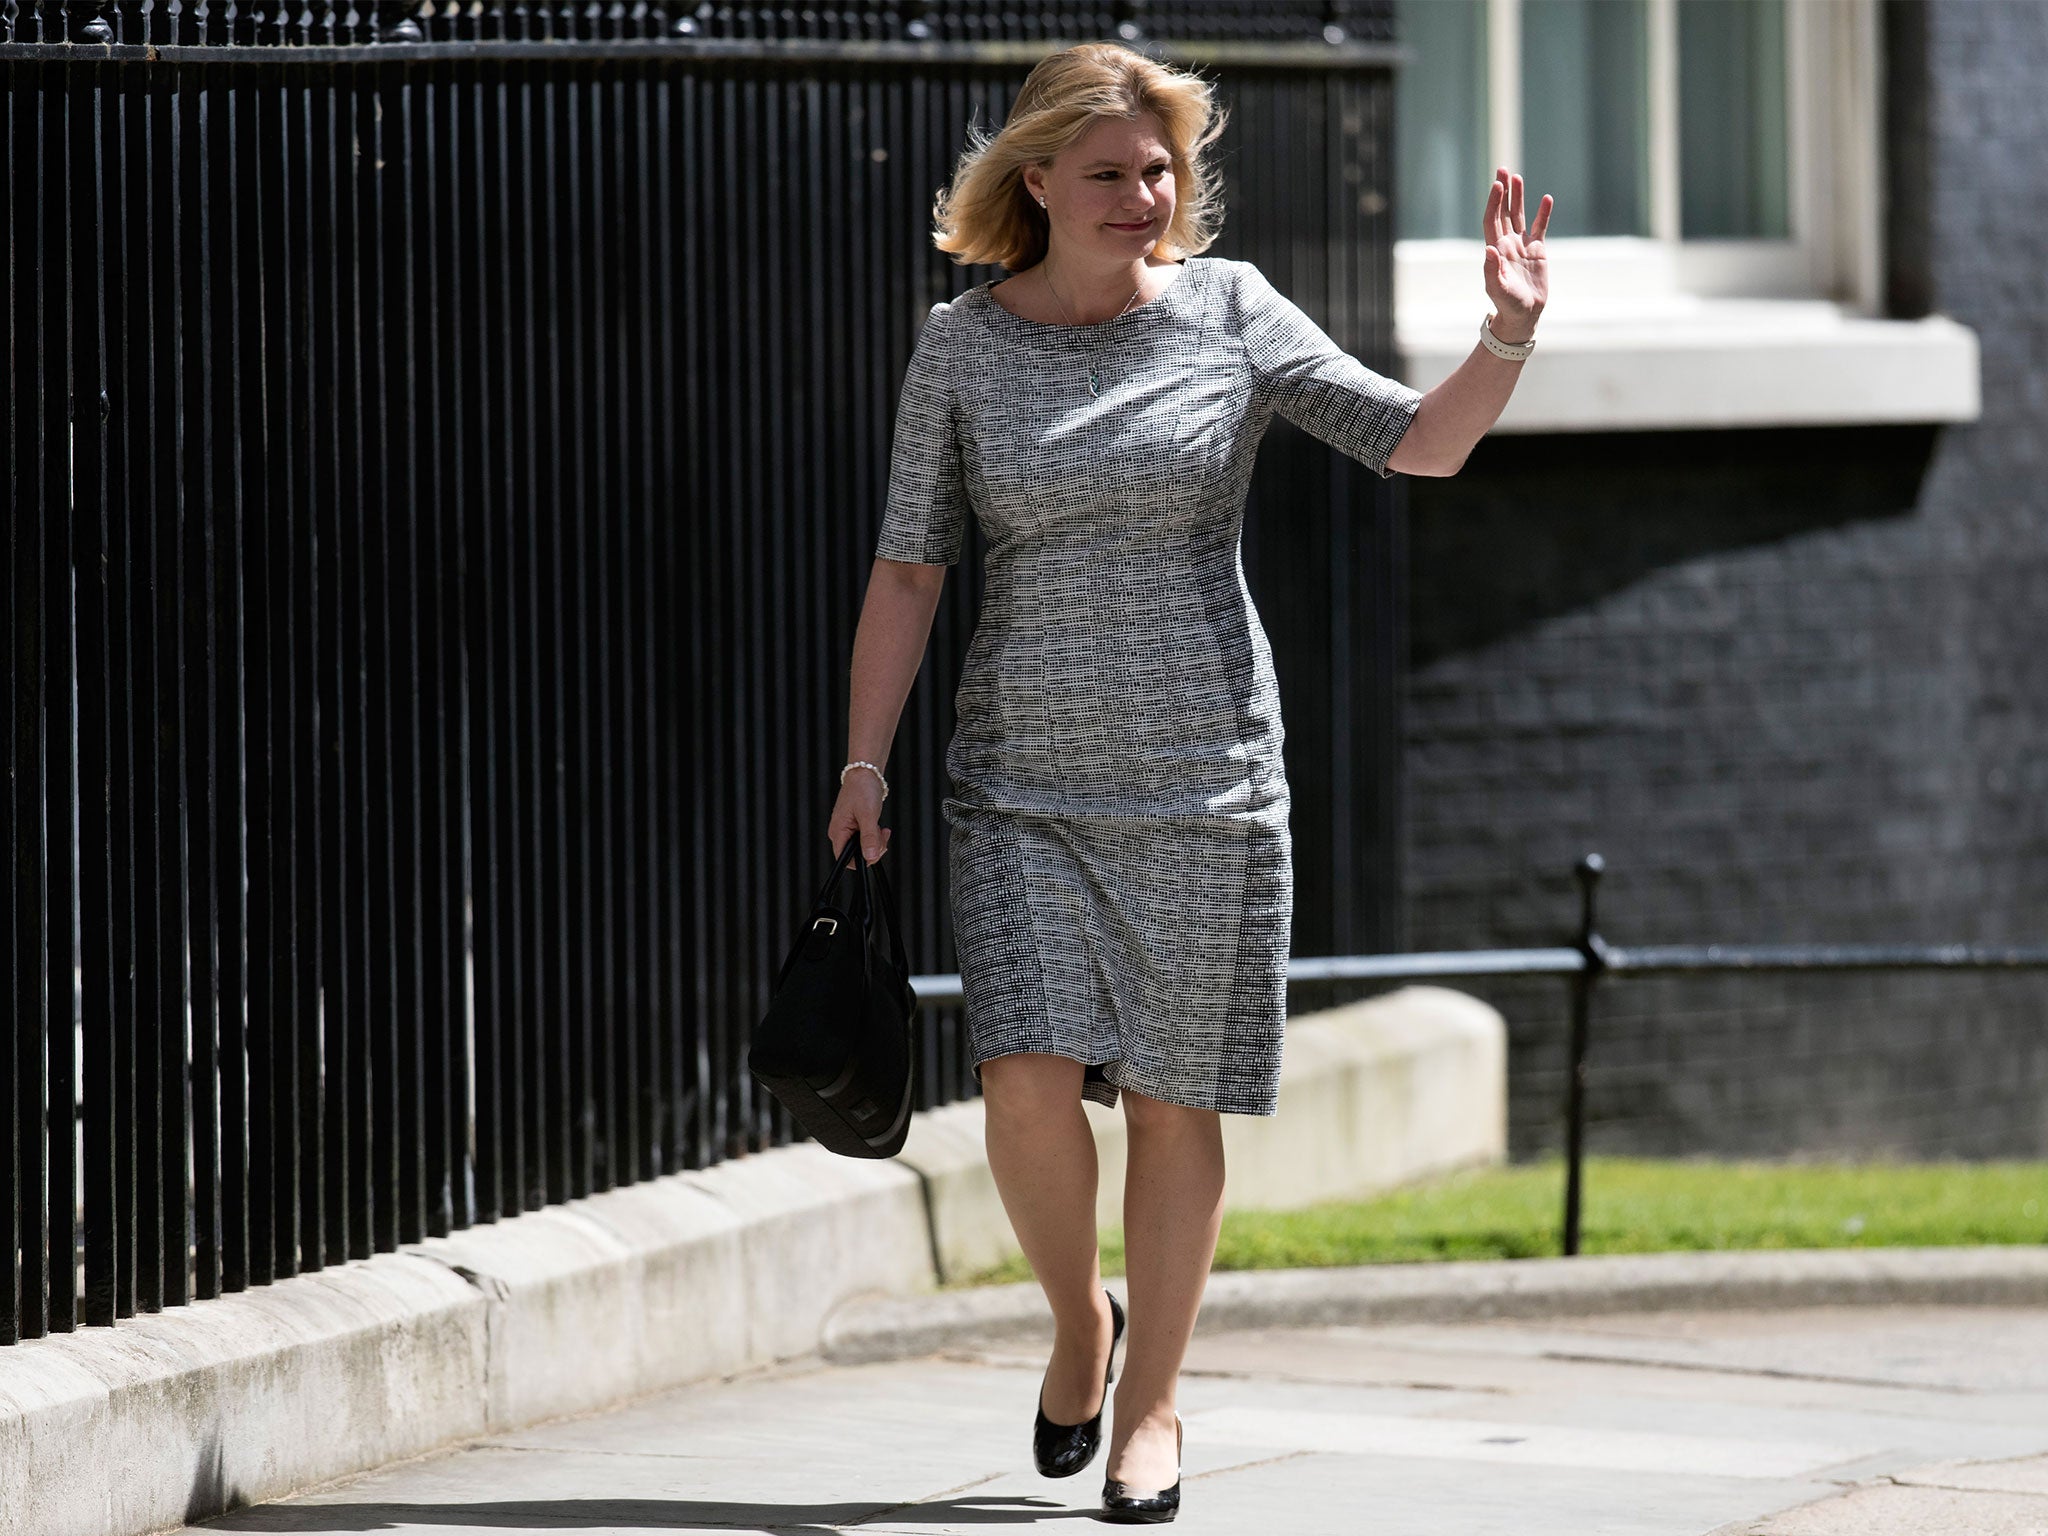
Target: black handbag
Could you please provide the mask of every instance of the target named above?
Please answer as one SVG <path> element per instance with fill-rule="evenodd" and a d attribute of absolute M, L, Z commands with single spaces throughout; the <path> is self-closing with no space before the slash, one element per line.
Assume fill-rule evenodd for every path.
<path fill-rule="evenodd" d="M 779 974 L 768 1010 L 753 1032 L 746 1063 L 752 1076 L 784 1105 L 802 1128 L 830 1151 L 851 1157 L 887 1158 L 901 1150 L 907 1136 L 913 1096 L 912 1022 L 918 1007 L 901 938 L 897 903 L 887 875 L 864 858 L 857 831 L 846 842 Z M 836 899 L 850 857 L 858 867 L 858 879 L 849 883 L 857 900 L 845 904 Z"/>

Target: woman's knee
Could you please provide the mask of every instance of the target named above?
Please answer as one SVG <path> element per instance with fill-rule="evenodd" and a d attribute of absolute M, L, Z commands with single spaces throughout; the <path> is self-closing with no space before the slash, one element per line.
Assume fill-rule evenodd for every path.
<path fill-rule="evenodd" d="M 1212 1108 L 1185 1105 L 1155 1098 L 1125 1087 L 1121 1094 L 1128 1127 L 1134 1132 L 1143 1132 L 1157 1129 L 1169 1134 L 1198 1135 L 1220 1135 L 1220 1113 Z"/>
<path fill-rule="evenodd" d="M 1037 1120 L 1060 1106 L 1079 1103 L 1085 1070 L 1081 1062 L 1054 1053 L 1023 1051 L 990 1058 L 981 1063 L 980 1076 L 986 1115 Z"/>

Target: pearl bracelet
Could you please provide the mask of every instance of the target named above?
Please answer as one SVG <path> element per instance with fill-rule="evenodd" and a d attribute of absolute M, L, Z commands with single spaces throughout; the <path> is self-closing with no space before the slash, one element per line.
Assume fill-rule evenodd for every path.
<path fill-rule="evenodd" d="M 881 769 L 875 764 L 860 760 L 854 760 L 841 769 L 840 782 L 844 784 L 846 776 L 855 768 L 866 768 L 873 772 L 882 783 L 884 800 L 888 799 L 889 791 L 888 782 Z"/>

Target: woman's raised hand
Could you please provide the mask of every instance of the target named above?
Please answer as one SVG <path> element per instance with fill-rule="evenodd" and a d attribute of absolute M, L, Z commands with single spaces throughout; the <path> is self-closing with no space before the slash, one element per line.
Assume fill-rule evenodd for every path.
<path fill-rule="evenodd" d="M 1491 184 L 1483 221 L 1485 287 L 1499 317 L 1495 332 L 1502 342 L 1518 343 L 1528 339 L 1547 301 L 1547 265 L 1543 244 L 1553 204 L 1550 194 L 1544 194 L 1533 222 L 1525 224 L 1523 179 L 1501 166 Z"/>

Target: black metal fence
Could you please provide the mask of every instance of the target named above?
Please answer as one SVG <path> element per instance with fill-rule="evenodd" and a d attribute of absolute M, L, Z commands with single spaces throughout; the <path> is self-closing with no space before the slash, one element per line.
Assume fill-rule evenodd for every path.
<path fill-rule="evenodd" d="M 1598 930 L 1596 894 L 1605 861 L 1596 852 L 1583 857 L 1574 868 L 1580 889 L 1580 911 L 1575 944 L 1558 948 L 1351 957 L 1303 963 L 1290 970 L 1290 979 L 1313 983 L 1557 975 L 1567 979 L 1570 1021 L 1565 1103 L 1562 1107 L 1566 1138 L 1566 1181 L 1560 1230 L 1562 1253 L 1574 1256 L 1580 1248 L 1588 1069 L 1594 997 L 1604 978 L 1780 972 L 1845 973 L 1890 971 L 2048 972 L 2048 948 L 1951 944 L 1730 944 L 1614 945 Z"/>
<path fill-rule="evenodd" d="M 84 1318 L 93 1322 L 242 1287 L 677 1163 L 704 1087 L 674 1025 L 688 974 L 673 873 L 654 854 L 683 842 L 653 731 L 676 733 L 687 653 L 655 586 L 678 579 L 675 522 L 657 517 L 654 351 L 607 291 L 614 282 L 657 288 L 621 101 L 597 81 L 505 67 L 489 83 L 370 62 L 313 69 L 243 56 L 167 61 L 81 53 L 7 59 L 11 363 L 11 997 L 20 1326 L 68 1326 L 74 1314 L 73 1191 L 82 1178 Z"/>
<path fill-rule="evenodd" d="M 0 4 L 0 247 L 7 261 L 0 930 L 5 942 L 1 1343 L 215 1295 L 790 1138 L 791 1125 L 742 1070 L 744 1038 L 817 875 L 845 732 L 844 669 L 877 524 L 894 395 L 925 307 L 981 278 L 930 251 L 925 217 L 973 118 L 997 122 L 1029 63 L 1056 42 L 1117 35 L 1203 65 L 1233 109 L 1226 253 L 1253 257 L 1357 355 L 1385 367 L 1390 339 L 1387 5 L 862 6 Z M 1269 439 L 1245 554 L 1287 689 L 1303 948 L 1386 949 L 1395 921 L 1401 630 L 1398 491 L 1281 424 Z M 948 593 L 895 756 L 897 849 L 922 968 L 949 958 L 939 807 L 952 689 L 977 597 L 972 557 Z M 922 1044 L 921 1105 L 971 1092 L 959 1010 L 933 1009 Z"/>

